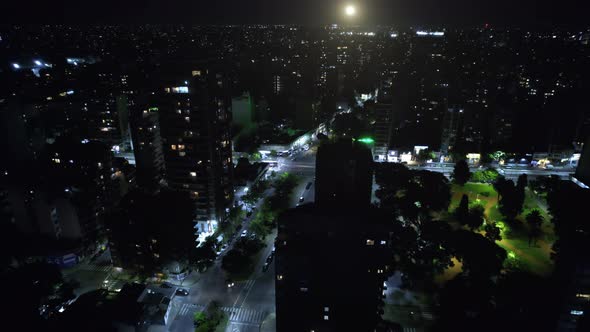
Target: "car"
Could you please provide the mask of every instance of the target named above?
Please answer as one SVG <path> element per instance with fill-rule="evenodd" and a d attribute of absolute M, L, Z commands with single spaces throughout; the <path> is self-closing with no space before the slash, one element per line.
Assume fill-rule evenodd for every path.
<path fill-rule="evenodd" d="M 311 188 L 312 184 L 312 182 L 308 182 L 306 186 L 306 190 L 309 190 Z"/>
<path fill-rule="evenodd" d="M 265 262 L 262 269 L 264 273 L 265 272 L 268 270 L 270 264 L 267 262 Z"/>
<path fill-rule="evenodd" d="M 243 230 L 241 233 L 241 237 L 246 237 L 248 233 L 248 231 L 247 230 Z"/>
<path fill-rule="evenodd" d="M 273 247 L 271 251 L 272 255 L 273 254 L 275 253 L 275 249 L 276 249 L 274 245 L 273 246 Z"/>
<path fill-rule="evenodd" d="M 305 202 L 304 201 L 304 197 L 302 196 L 301 195 L 299 199 L 299 203 Z"/>
<path fill-rule="evenodd" d="M 163 283 L 159 286 L 162 288 L 170 288 L 174 287 L 170 284 L 166 282 Z"/>
<path fill-rule="evenodd" d="M 227 287 L 229 288 L 233 288 L 235 285 L 235 284 L 231 279 L 227 279 L 226 282 Z"/>
<path fill-rule="evenodd" d="M 271 254 L 267 257 L 266 262 L 266 263 L 270 264 L 272 262 L 273 258 L 273 254 Z"/>
<path fill-rule="evenodd" d="M 189 295 L 189 291 L 186 289 L 182 288 L 178 288 L 175 293 L 176 293 L 177 296 L 187 296 Z"/>
<path fill-rule="evenodd" d="M 222 252 L 226 250 L 228 248 L 228 244 L 226 243 L 222 245 L 221 250 Z"/>
<path fill-rule="evenodd" d="M 249 237 L 252 241 L 253 240 L 256 239 L 256 234 L 255 233 L 251 233 Z"/>

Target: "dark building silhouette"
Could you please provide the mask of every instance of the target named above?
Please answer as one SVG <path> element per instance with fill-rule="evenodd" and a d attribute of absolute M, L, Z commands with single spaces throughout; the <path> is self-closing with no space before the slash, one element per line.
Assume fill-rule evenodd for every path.
<path fill-rule="evenodd" d="M 279 217 L 275 259 L 277 331 L 373 331 L 379 322 L 382 312 L 384 283 L 392 269 L 391 232 L 388 224 L 377 209 L 369 207 L 372 181 L 372 159 L 370 151 L 366 144 L 343 141 L 321 145 L 317 155 L 316 203 L 301 206 L 285 213 Z"/>
<path fill-rule="evenodd" d="M 316 202 L 322 206 L 347 206 L 347 204 L 361 208 L 366 206 L 370 203 L 372 179 L 372 165 L 373 161 L 370 149 L 364 143 L 347 140 L 342 140 L 335 143 L 326 144 L 319 147 L 316 162 L 316 182 L 315 191 Z"/>
<path fill-rule="evenodd" d="M 289 211 L 281 216 L 276 244 L 275 270 L 276 274 L 276 297 L 277 331 L 373 331 L 382 313 L 384 283 L 392 271 L 393 255 L 391 249 L 390 231 L 387 224 L 380 222 L 385 219 L 374 209 L 356 209 L 352 206 L 343 206 L 339 208 L 321 207 L 317 204 L 308 204 Z"/>

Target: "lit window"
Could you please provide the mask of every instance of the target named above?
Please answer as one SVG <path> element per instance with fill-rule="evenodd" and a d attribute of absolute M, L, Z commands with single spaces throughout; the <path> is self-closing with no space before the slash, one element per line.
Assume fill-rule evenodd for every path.
<path fill-rule="evenodd" d="M 328 321 L 326 320 L 329 320 L 329 316 L 328 315 L 324 315 L 323 319 L 324 317 L 324 320 Z"/>
<path fill-rule="evenodd" d="M 383 240 L 381 240 L 380 243 L 382 245 L 386 245 L 387 241 Z"/>
<path fill-rule="evenodd" d="M 366 245 L 369 246 L 373 246 L 374 244 L 374 240 L 368 239 L 366 241 Z"/>
<path fill-rule="evenodd" d="M 186 154 L 186 152 L 182 151 L 180 151 L 179 154 L 179 156 L 185 156 Z"/>
<path fill-rule="evenodd" d="M 177 146 L 175 145 L 171 145 L 171 149 L 174 150 L 178 149 L 177 148 Z"/>
<path fill-rule="evenodd" d="M 185 145 L 181 144 L 178 145 L 178 150 L 185 150 Z"/>
<path fill-rule="evenodd" d="M 195 76 L 199 76 L 201 75 L 201 71 L 199 70 L 193 70 L 192 73 L 193 78 Z"/>
<path fill-rule="evenodd" d="M 196 177 L 197 175 L 197 173 L 195 172 L 190 172 L 190 174 L 192 177 Z"/>
<path fill-rule="evenodd" d="M 324 312 L 329 312 L 329 307 L 324 307 Z"/>
<path fill-rule="evenodd" d="M 190 122 L 190 117 L 185 117 L 185 121 L 188 122 Z"/>
<path fill-rule="evenodd" d="M 585 313 L 583 311 L 577 310 L 571 310 L 570 313 L 572 315 L 581 316 Z"/>

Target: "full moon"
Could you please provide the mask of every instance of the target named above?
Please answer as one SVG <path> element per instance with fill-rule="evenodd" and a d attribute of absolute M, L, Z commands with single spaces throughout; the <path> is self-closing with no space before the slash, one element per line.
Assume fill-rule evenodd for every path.
<path fill-rule="evenodd" d="M 354 16 L 356 13 L 356 9 L 353 5 L 349 5 L 345 7 L 345 12 L 347 16 Z"/>

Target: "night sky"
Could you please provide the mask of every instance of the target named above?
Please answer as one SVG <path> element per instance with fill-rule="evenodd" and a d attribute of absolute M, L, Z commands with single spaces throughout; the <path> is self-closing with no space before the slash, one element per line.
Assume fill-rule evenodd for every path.
<path fill-rule="evenodd" d="M 345 4 L 353 3 L 357 5 L 360 15 L 354 23 L 363 24 L 391 24 L 399 26 L 437 24 L 454 26 L 475 25 L 486 23 L 515 26 L 528 25 L 583 24 L 588 22 L 585 0 L 497 0 L 493 1 L 469 0 L 366 0 L 362 1 L 328 0 L 216 0 L 212 1 L 192 0 L 46 0 L 15 1 L 9 0 L 0 4 L 0 23 L 177 23 L 204 24 L 281 23 L 310 25 L 332 23 L 343 23 L 342 9 Z"/>

